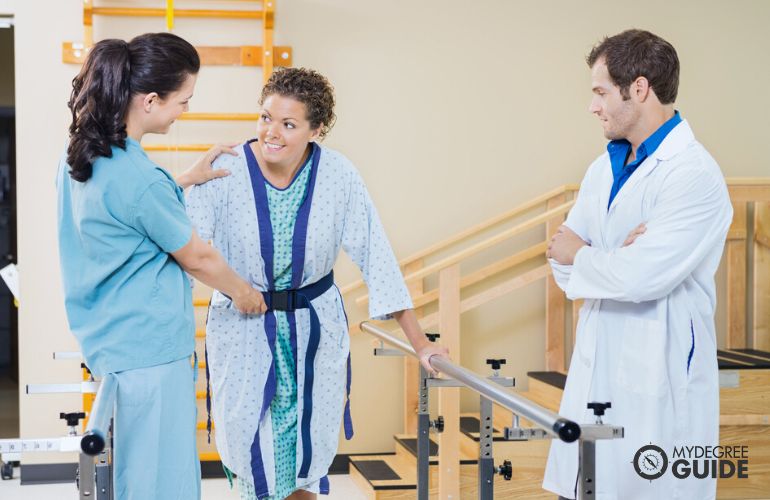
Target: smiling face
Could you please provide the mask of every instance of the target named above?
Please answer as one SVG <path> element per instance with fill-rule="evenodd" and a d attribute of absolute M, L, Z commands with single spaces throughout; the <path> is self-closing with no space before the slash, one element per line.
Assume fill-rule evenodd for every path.
<path fill-rule="evenodd" d="M 603 57 L 594 64 L 591 70 L 593 96 L 588 110 L 598 117 L 602 125 L 605 137 L 610 140 L 627 139 L 640 119 L 640 112 L 633 98 L 624 99 L 619 87 L 613 83 Z"/>
<path fill-rule="evenodd" d="M 197 76 L 193 74 L 188 75 L 178 90 L 168 93 L 165 98 L 161 98 L 155 94 L 147 121 L 147 132 L 153 133 L 164 134 L 168 132 L 170 127 L 181 114 L 188 111 L 189 107 L 189 102 L 193 94 Z"/>
<path fill-rule="evenodd" d="M 311 124 L 307 118 L 307 109 L 305 104 L 291 97 L 273 94 L 266 97 L 263 101 L 261 115 L 257 127 L 258 148 L 259 154 L 266 165 L 273 168 L 292 170 L 296 168 L 303 157 L 309 142 L 316 140 L 319 136 L 321 127 L 312 128 Z"/>

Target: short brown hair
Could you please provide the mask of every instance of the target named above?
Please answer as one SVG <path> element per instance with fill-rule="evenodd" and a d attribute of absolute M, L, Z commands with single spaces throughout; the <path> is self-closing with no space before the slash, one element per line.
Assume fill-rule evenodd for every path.
<path fill-rule="evenodd" d="M 268 96 L 277 94 L 283 97 L 290 97 L 302 103 L 306 106 L 308 120 L 313 130 L 321 126 L 320 136 L 322 140 L 329 132 L 337 119 L 334 113 L 335 100 L 333 88 L 327 78 L 312 69 L 300 68 L 277 68 L 262 89 L 259 104 L 262 105 Z"/>
<path fill-rule="evenodd" d="M 594 47 L 586 59 L 589 67 L 593 67 L 600 58 L 604 59 L 613 83 L 618 86 L 624 99 L 629 99 L 629 87 L 638 77 L 645 77 L 661 103 L 670 105 L 677 98 L 680 66 L 676 51 L 670 43 L 650 32 L 636 29 L 631 29 L 611 37 L 605 37 L 603 41 Z"/>

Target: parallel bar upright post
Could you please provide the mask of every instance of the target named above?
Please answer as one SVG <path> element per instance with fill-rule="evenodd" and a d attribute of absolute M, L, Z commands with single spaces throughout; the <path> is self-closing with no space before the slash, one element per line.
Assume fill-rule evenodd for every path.
<path fill-rule="evenodd" d="M 478 500 L 493 500 L 494 496 L 494 476 L 495 474 L 493 452 L 493 402 L 484 396 L 480 396 L 479 450 L 478 481 Z"/>
<path fill-rule="evenodd" d="M 429 401 L 429 391 L 427 383 L 427 371 L 420 365 L 419 391 L 417 429 L 417 500 L 429 500 L 429 485 L 430 475 L 429 471 L 430 463 L 430 441 L 429 434 L 430 430 Z"/>
<path fill-rule="evenodd" d="M 112 482 L 112 466 L 110 458 L 111 448 L 107 448 L 98 456 L 96 466 L 95 464 L 96 476 L 96 500 L 114 500 L 114 488 Z"/>
<path fill-rule="evenodd" d="M 579 489 L 577 497 L 580 500 L 592 500 L 596 498 L 595 450 L 595 441 L 586 439 L 579 439 Z"/>
<path fill-rule="evenodd" d="M 79 463 L 77 475 L 78 479 L 79 500 L 91 500 L 96 497 L 95 492 L 96 485 L 95 482 L 95 476 L 96 474 L 94 457 L 81 452 L 79 455 Z"/>

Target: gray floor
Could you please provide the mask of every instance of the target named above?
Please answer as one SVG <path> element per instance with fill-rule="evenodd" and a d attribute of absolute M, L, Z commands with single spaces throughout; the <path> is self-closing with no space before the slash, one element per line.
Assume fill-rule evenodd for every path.
<path fill-rule="evenodd" d="M 0 482 L 0 499 L 5 500 L 78 500 L 78 495 L 74 483 L 49 485 L 21 486 L 18 477 L 18 469 L 15 469 L 15 479 Z M 319 500 L 366 500 L 365 496 L 358 489 L 349 476 L 345 475 L 329 475 L 331 492 L 329 496 L 319 496 Z M 230 490 L 227 479 L 207 479 L 202 481 L 202 500 L 238 500 L 239 496 L 236 490 Z"/>

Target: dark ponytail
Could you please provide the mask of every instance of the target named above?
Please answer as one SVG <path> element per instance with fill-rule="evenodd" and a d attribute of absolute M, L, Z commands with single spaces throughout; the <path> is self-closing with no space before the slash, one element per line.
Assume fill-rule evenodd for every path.
<path fill-rule="evenodd" d="M 179 89 L 189 75 L 198 73 L 200 66 L 199 56 L 193 46 L 178 36 L 167 33 L 151 33 L 137 36 L 128 43 L 121 40 L 111 39 L 98 42 L 93 46 L 80 73 L 72 82 L 73 88 L 68 105 L 72 113 L 72 122 L 69 128 L 70 139 L 67 151 L 67 160 L 72 178 L 83 183 L 92 176 L 92 166 L 98 157 L 112 157 L 111 147 L 116 146 L 124 149 L 127 135 L 125 122 L 131 98 L 135 95 L 155 92 L 163 99 L 170 93 Z"/>

